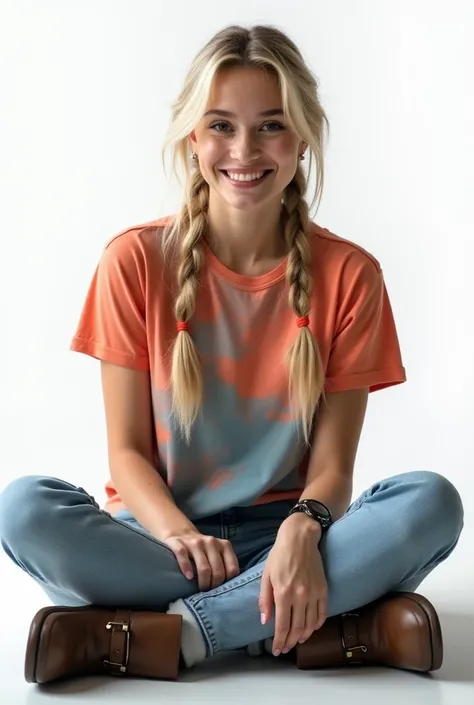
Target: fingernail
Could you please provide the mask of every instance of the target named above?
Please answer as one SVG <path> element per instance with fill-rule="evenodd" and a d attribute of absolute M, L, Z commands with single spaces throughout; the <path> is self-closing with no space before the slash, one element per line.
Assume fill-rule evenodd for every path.
<path fill-rule="evenodd" d="M 187 571 L 185 574 L 185 577 L 189 580 L 191 580 L 193 577 L 193 573 L 191 571 Z"/>
<path fill-rule="evenodd" d="M 273 652 L 274 656 L 276 656 L 276 657 L 280 655 L 281 651 L 282 650 L 278 649 L 277 650 Z"/>
<path fill-rule="evenodd" d="M 266 622 L 266 617 L 264 613 L 261 613 L 261 623 L 263 626 Z"/>
<path fill-rule="evenodd" d="M 282 651 L 283 654 L 285 654 L 289 652 L 289 649 L 288 648 L 284 648 Z"/>

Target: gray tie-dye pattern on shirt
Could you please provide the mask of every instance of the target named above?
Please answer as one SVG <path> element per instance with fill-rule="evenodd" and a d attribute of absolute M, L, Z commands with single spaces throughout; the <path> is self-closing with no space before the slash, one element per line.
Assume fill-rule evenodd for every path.
<path fill-rule="evenodd" d="M 237 361 L 248 353 L 245 330 L 253 321 L 239 322 L 238 316 L 228 314 L 244 310 L 249 313 L 249 319 L 261 317 L 261 306 L 268 308 L 269 301 L 257 300 L 253 292 L 240 291 L 224 286 L 221 292 L 221 311 L 212 322 L 199 321 L 197 316 L 191 323 L 191 332 L 203 362 L 204 394 L 202 409 L 193 427 L 190 445 L 183 440 L 171 415 L 171 392 L 152 389 L 153 407 L 156 421 L 169 432 L 169 441 L 159 443 L 160 472 L 167 480 L 178 507 L 190 518 L 208 516 L 233 506 L 243 506 L 251 504 L 264 492 L 270 489 L 277 491 L 301 488 L 299 467 L 305 454 L 305 448 L 299 427 L 294 421 L 280 420 L 282 415 L 281 398 L 276 395 L 266 398 L 243 398 L 239 396 L 235 385 L 227 383 L 220 378 L 217 367 L 219 359 L 226 358 Z M 268 322 L 270 334 L 274 333 L 274 322 Z M 240 298 L 237 306 L 234 297 Z M 242 307 L 242 298 L 247 299 Z"/>

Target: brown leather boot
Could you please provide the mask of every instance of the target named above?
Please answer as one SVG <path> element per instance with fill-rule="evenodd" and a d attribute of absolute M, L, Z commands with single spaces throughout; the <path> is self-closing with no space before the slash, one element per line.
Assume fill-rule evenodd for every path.
<path fill-rule="evenodd" d="M 441 628 L 435 609 L 427 599 L 415 593 L 394 593 L 353 612 L 327 619 L 322 628 L 314 633 L 305 643 L 296 645 L 296 666 L 301 669 L 341 667 L 353 665 L 378 665 L 423 672 L 433 671 L 441 668 L 443 657 L 443 646 Z"/>
<path fill-rule="evenodd" d="M 28 636 L 25 664 L 25 678 L 28 683 L 43 683 L 62 678 L 87 675 L 110 674 L 166 679 L 177 679 L 180 657 L 181 633 L 181 616 L 148 611 L 136 611 L 108 609 L 92 607 L 47 607 L 40 610 L 33 619 Z"/>

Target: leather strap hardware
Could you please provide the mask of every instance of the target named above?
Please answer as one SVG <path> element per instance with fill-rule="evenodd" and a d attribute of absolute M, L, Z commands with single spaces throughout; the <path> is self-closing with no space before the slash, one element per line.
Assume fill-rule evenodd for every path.
<path fill-rule="evenodd" d="M 353 658 L 356 656 L 353 652 L 358 651 L 365 654 L 368 650 L 366 646 L 362 644 L 357 644 L 358 640 L 358 634 L 357 625 L 359 617 L 358 613 L 346 613 L 341 616 L 342 627 L 341 634 L 342 644 L 347 661 L 352 664 L 361 663 L 361 659 Z"/>
<path fill-rule="evenodd" d="M 129 623 L 125 621 L 112 621 L 107 623 L 106 629 L 111 631 L 110 646 L 110 660 L 104 660 L 103 664 L 111 668 L 110 673 L 113 675 L 120 675 L 126 673 L 129 659 L 130 647 L 130 632 Z M 116 658 L 116 654 L 121 655 L 121 663 L 111 659 Z"/>
<path fill-rule="evenodd" d="M 359 646 L 352 647 L 351 651 L 346 651 L 346 655 L 348 658 L 352 658 L 353 656 L 353 651 L 358 650 L 362 650 L 363 653 L 367 653 L 367 647 L 363 645 L 357 645 Z"/>

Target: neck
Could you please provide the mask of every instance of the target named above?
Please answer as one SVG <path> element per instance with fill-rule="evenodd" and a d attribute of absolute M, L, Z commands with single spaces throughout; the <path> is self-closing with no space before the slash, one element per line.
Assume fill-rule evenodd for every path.
<path fill-rule="evenodd" d="M 287 254 L 287 250 L 282 223 L 280 202 L 264 208 L 251 211 L 214 207 L 210 198 L 208 217 L 208 226 L 206 238 L 211 249 L 219 260 L 228 267 L 236 272 L 255 276 L 272 268 Z"/>

